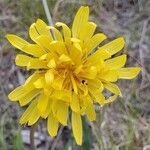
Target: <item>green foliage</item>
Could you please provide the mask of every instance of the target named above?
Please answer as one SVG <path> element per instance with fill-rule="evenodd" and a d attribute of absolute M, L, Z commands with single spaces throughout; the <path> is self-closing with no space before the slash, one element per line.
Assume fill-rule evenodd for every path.
<path fill-rule="evenodd" d="M 24 148 L 21 135 L 20 129 L 16 131 L 14 135 L 13 142 L 13 150 L 23 150 Z"/>
<path fill-rule="evenodd" d="M 3 150 L 7 150 L 7 147 L 4 135 L 4 126 L 6 114 L 4 114 L 1 119 L 0 122 L 0 146 L 2 149 Z"/>
<path fill-rule="evenodd" d="M 83 136 L 84 134 L 83 139 L 84 139 L 83 144 L 83 148 L 86 150 L 91 150 L 92 144 L 92 135 L 91 130 L 88 124 L 88 122 L 84 116 L 83 121 L 83 134 L 84 132 Z"/>

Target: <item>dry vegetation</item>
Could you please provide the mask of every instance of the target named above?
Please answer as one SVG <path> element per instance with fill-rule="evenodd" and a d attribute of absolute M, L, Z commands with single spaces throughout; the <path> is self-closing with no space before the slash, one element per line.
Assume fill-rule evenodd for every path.
<path fill-rule="evenodd" d="M 98 24 L 97 32 L 103 32 L 111 39 L 118 36 L 124 36 L 126 40 L 126 46 L 122 52 L 128 54 L 128 62 L 127 66 L 142 66 L 143 68 L 142 73 L 135 79 L 131 81 L 120 81 L 118 84 L 122 87 L 123 97 L 118 99 L 112 104 L 108 105 L 101 109 L 97 108 L 97 122 L 88 124 L 85 117 L 83 118 L 84 138 L 84 142 L 82 147 L 76 146 L 69 127 L 60 128 L 57 138 L 52 139 L 49 137 L 46 130 L 46 126 L 44 121 L 40 121 L 36 131 L 35 139 L 38 150 L 46 150 L 50 149 L 54 150 L 150 150 L 150 68 L 150 11 L 150 0 L 48 0 L 49 6 L 54 22 L 59 21 L 63 21 L 70 25 L 77 8 L 81 5 L 90 5 L 91 13 L 90 19 Z M 15 103 L 8 101 L 7 95 L 10 91 L 23 82 L 28 75 L 26 71 L 15 66 L 14 63 L 15 54 L 19 51 L 15 49 L 6 41 L 5 37 L 6 33 L 13 33 L 21 36 L 29 40 L 28 33 L 28 28 L 30 24 L 34 22 L 37 18 L 41 18 L 47 22 L 47 21 L 41 0 L 0 0 L 0 150 L 15 150 L 30 149 L 29 135 L 30 127 L 22 127 L 18 125 L 18 120 L 23 110 Z"/>

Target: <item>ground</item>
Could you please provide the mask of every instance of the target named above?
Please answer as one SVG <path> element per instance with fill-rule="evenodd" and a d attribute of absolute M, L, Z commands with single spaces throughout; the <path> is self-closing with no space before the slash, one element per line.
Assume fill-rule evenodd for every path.
<path fill-rule="evenodd" d="M 67 23 L 70 27 L 74 14 L 81 5 L 88 5 L 90 8 L 90 19 L 98 25 L 97 32 L 103 32 L 109 37 L 108 41 L 116 37 L 123 36 L 126 41 L 126 46 L 122 52 L 128 55 L 128 61 L 127 66 L 142 66 L 142 71 L 136 79 L 129 81 L 119 81 L 118 83 L 122 89 L 123 97 L 118 99 L 113 103 L 102 108 L 96 107 L 97 115 L 97 121 L 93 123 L 87 123 L 86 119 L 83 117 L 84 142 L 82 146 L 76 146 L 71 131 L 70 127 L 61 127 L 57 137 L 53 139 L 48 136 L 45 122 L 41 120 L 36 129 L 35 138 L 35 142 L 38 150 L 46 150 L 50 149 L 54 150 L 143 150 L 150 150 L 150 95 L 149 91 L 150 87 L 150 25 L 150 1 L 146 0 L 84 0 L 48 0 L 48 5 L 52 16 L 53 22 L 61 21 Z M 43 8 L 42 1 L 36 0 L 14 0 L 16 1 L 8 0 L 0 0 L 0 104 L 0 150 L 15 150 L 30 149 L 29 132 L 31 127 L 19 126 L 18 119 L 25 108 L 18 107 L 20 106 L 16 103 L 10 102 L 7 97 L 8 93 L 23 82 L 30 73 L 23 68 L 16 67 L 14 62 L 15 56 L 19 51 L 10 45 L 5 38 L 6 33 L 11 33 L 16 34 L 24 38 L 29 40 L 28 31 L 29 26 L 38 18 L 42 18 L 47 23 L 47 19 Z"/>

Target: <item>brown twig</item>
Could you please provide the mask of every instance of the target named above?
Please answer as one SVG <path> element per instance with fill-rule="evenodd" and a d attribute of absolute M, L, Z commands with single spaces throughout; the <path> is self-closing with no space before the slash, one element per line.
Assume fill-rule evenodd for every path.
<path fill-rule="evenodd" d="M 144 61 L 144 57 L 142 47 L 142 43 L 143 45 L 145 35 L 147 30 L 148 20 L 148 19 L 144 21 L 143 26 L 142 33 L 141 34 L 141 38 L 139 42 L 139 49 L 140 61 L 142 65 L 143 69 L 142 70 L 142 78 L 141 87 L 144 83 L 145 79 L 145 70 Z"/>
<path fill-rule="evenodd" d="M 64 127 L 62 125 L 59 130 L 56 138 L 55 138 L 53 143 L 51 147 L 51 150 L 55 150 L 57 144 L 59 139 Z"/>

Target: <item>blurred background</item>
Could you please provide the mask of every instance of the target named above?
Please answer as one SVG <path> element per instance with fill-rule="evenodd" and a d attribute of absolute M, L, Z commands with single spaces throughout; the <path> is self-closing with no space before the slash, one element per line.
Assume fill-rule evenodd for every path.
<path fill-rule="evenodd" d="M 118 150 L 150 150 L 150 0 L 47 0 L 50 11 L 52 15 L 53 22 L 61 21 L 67 23 L 70 27 L 77 9 L 82 5 L 88 5 L 90 8 L 90 20 L 95 22 L 97 25 L 97 32 L 103 32 L 109 37 L 108 41 L 116 37 L 123 36 L 126 41 L 126 47 L 119 53 L 126 53 L 128 56 L 127 66 L 142 66 L 143 70 L 137 78 L 129 81 L 126 80 L 118 82 L 122 90 L 123 96 L 122 98 L 118 98 L 115 102 L 100 109 L 96 107 L 97 113 L 97 121 L 89 124 L 83 116 L 83 128 L 84 132 L 83 139 L 83 145 L 79 147 L 75 143 L 70 127 L 59 128 L 58 136 L 52 139 L 48 135 L 46 127 L 46 122 L 43 120 L 39 121 L 39 124 L 35 132 L 35 143 L 38 150 Z M 8 101 L 7 94 L 16 87 L 24 82 L 30 73 L 23 68 L 16 67 L 14 62 L 15 56 L 19 51 L 10 45 L 5 38 L 6 33 L 12 33 L 22 37 L 25 39 L 30 41 L 28 34 L 28 27 L 39 18 L 43 19 L 46 22 L 48 22 L 43 7 L 41 0 L 0 0 L 0 150 L 30 150 L 30 141 L 29 139 L 30 127 L 22 126 L 19 125 L 18 120 L 25 108 L 20 108 L 18 104 Z"/>

